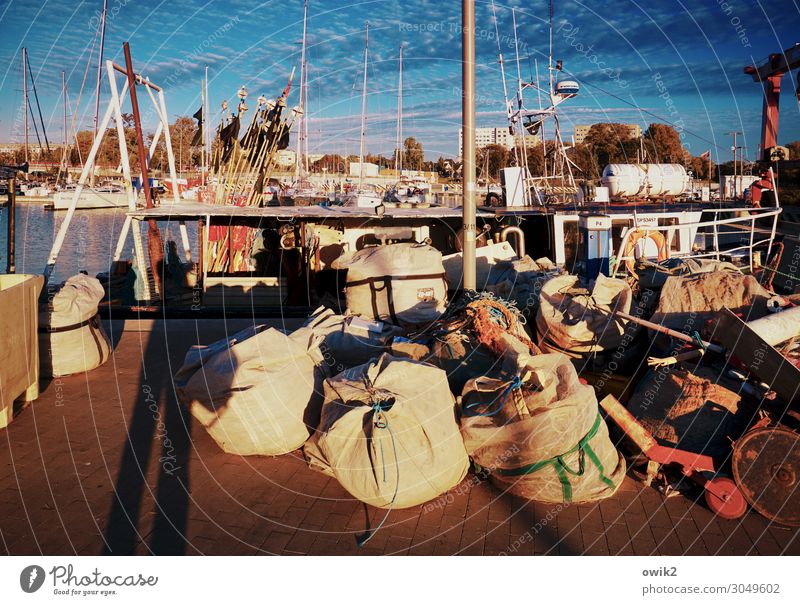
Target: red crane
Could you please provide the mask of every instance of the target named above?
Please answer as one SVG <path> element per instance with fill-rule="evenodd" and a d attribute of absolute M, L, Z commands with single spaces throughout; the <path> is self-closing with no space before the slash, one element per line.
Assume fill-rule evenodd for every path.
<path fill-rule="evenodd" d="M 754 81 L 762 83 L 764 90 L 764 97 L 762 113 L 762 126 L 760 148 L 761 160 L 770 162 L 772 149 L 777 146 L 780 89 L 782 77 L 794 69 L 800 67 L 800 42 L 781 53 L 772 54 L 760 65 L 755 64 L 744 67 L 744 73 L 752 76 Z M 798 79 L 798 100 L 800 100 L 800 73 Z"/>

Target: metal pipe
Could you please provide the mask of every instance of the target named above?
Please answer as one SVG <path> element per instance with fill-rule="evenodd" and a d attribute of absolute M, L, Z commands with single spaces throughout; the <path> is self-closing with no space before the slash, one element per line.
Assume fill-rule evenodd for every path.
<path fill-rule="evenodd" d="M 521 258 L 525 256 L 526 252 L 524 233 L 520 227 L 512 226 L 507 226 L 500 234 L 501 241 L 506 242 L 507 240 L 508 234 L 516 234 L 516 248 L 517 256 Z"/>
<path fill-rule="evenodd" d="M 149 209 L 153 208 L 152 196 L 149 184 L 147 159 L 148 155 L 144 143 L 144 138 L 140 118 L 139 108 L 136 89 L 137 79 L 133 69 L 129 44 L 126 41 L 123 45 L 126 67 L 126 75 L 128 79 L 130 99 L 131 103 L 138 148 L 138 153 L 142 179 L 142 186 L 145 194 L 146 208 Z"/>
<path fill-rule="evenodd" d="M 136 89 L 137 80 L 133 68 L 129 44 L 125 42 L 123 47 L 127 71 L 126 72 L 129 85 L 129 91 L 136 135 L 141 175 L 147 210 L 153 208 L 152 192 L 150 188 L 148 170 L 148 154 L 145 147 Z M 151 268 L 157 292 L 163 297 L 161 269 L 163 271 L 163 244 L 156 220 L 151 218 L 148 222 L 148 246 Z M 147 276 L 142 276 L 145 281 Z"/>
<path fill-rule="evenodd" d="M 162 88 L 146 79 L 140 74 L 134 74 L 135 79 L 138 84 L 146 86 L 151 89 L 157 92 L 162 91 Z M 114 70 L 127 76 L 129 71 L 124 67 L 112 62 L 112 66 Z"/>
<path fill-rule="evenodd" d="M 475 9 L 474 0 L 462 0 L 462 120 L 463 166 L 462 182 L 463 186 L 463 290 L 476 290 L 476 209 L 475 190 L 476 186 L 475 111 L 475 39 L 474 35 L 475 19 Z"/>
<path fill-rule="evenodd" d="M 7 227 L 8 231 L 7 244 L 7 252 L 8 274 L 15 274 L 15 229 L 16 207 L 16 180 L 13 176 L 8 179 L 8 214 Z"/>

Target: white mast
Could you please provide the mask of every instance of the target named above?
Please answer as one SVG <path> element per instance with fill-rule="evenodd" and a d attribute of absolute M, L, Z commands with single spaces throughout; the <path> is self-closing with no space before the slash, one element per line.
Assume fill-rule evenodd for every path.
<path fill-rule="evenodd" d="M 104 45 L 105 30 L 107 9 L 107 0 L 104 0 L 103 5 L 103 10 L 100 23 L 100 42 L 98 64 L 97 68 L 95 110 L 94 131 L 95 138 L 97 136 L 100 101 L 100 88 L 103 65 Z"/>
<path fill-rule="evenodd" d="M 401 42 L 399 53 L 399 73 L 398 96 L 397 138 L 397 149 L 395 161 L 395 169 L 398 174 L 398 178 L 401 176 L 403 164 L 403 132 L 402 128 L 403 96 L 403 46 Z"/>
<path fill-rule="evenodd" d="M 359 190 L 362 187 L 364 174 L 364 149 L 366 130 L 367 87 L 368 48 L 369 44 L 369 22 L 367 21 L 365 27 L 366 31 L 363 72 L 361 128 L 360 137 L 359 160 Z"/>
<path fill-rule="evenodd" d="M 62 167 L 66 173 L 68 164 L 68 142 L 67 119 L 67 94 L 65 76 L 65 71 L 62 70 L 62 84 L 63 106 L 63 137 L 64 147 L 62 155 Z M 66 174 L 65 175 L 66 180 Z"/>
<path fill-rule="evenodd" d="M 203 183 L 206 184 L 210 168 L 212 154 L 211 135 L 211 128 L 209 104 L 210 103 L 209 92 L 208 67 L 206 64 L 204 76 L 204 98 L 205 100 L 203 108 L 203 130 L 204 152 L 204 161 L 205 171 L 203 174 Z"/>
<path fill-rule="evenodd" d="M 512 116 L 512 112 L 508 97 L 508 91 L 505 72 L 504 63 L 501 47 L 499 33 L 499 28 L 497 20 L 496 8 L 493 0 L 491 4 L 494 21 L 498 54 L 498 61 L 500 68 L 503 87 L 504 103 L 510 128 L 513 134 L 516 135 L 516 130 L 513 125 Z M 521 167 L 520 158 L 520 152 L 518 148 L 516 140 L 514 142 L 514 152 L 517 165 Z"/>
<path fill-rule="evenodd" d="M 25 162 L 29 162 L 29 151 L 28 128 L 28 107 L 27 70 L 26 66 L 27 50 L 24 46 L 22 50 L 23 89 L 23 99 L 24 121 L 24 148 Z"/>
<path fill-rule="evenodd" d="M 206 95 L 206 87 L 207 67 L 206 65 L 204 78 L 201 81 L 201 130 L 202 141 L 201 146 L 201 185 L 205 185 L 206 145 L 206 131 L 207 127 L 206 118 L 206 106 L 207 102 Z"/>
<path fill-rule="evenodd" d="M 307 24 L 308 0 L 304 1 L 303 33 L 301 58 L 300 97 L 299 107 L 300 111 L 299 115 L 298 134 L 296 147 L 295 180 L 308 173 L 307 134 L 307 124 L 305 112 L 307 111 L 307 71 L 306 60 L 307 38 Z"/>

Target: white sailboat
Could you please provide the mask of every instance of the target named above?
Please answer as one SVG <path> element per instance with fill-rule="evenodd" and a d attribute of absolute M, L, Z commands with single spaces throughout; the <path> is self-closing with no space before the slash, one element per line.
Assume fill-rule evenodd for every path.
<path fill-rule="evenodd" d="M 367 91 L 367 78 L 369 43 L 369 22 L 366 22 L 366 28 L 365 49 L 364 53 L 363 70 L 362 101 L 359 158 L 359 178 L 357 187 L 346 194 L 343 200 L 343 205 L 361 207 L 375 207 L 381 205 L 383 201 L 383 197 L 374 186 L 370 187 L 366 186 L 364 182 L 364 162 L 366 129 Z"/>
<path fill-rule="evenodd" d="M 90 187 L 84 187 L 78 199 L 76 209 L 95 209 L 128 208 L 128 197 L 123 188 L 116 185 L 109 184 L 96 186 L 94 182 L 94 174 L 92 174 Z M 100 31 L 100 42 L 96 86 L 95 113 L 94 127 L 95 137 L 99 136 L 98 130 L 99 118 L 100 88 L 102 72 L 107 9 L 107 0 L 104 0 L 102 13 L 99 25 Z M 53 210 L 68 210 L 73 198 L 75 186 L 68 185 L 63 189 L 55 193 L 53 197 Z M 64 93 L 66 96 L 66 87 L 64 83 Z"/>
<path fill-rule="evenodd" d="M 433 202 L 432 184 L 420 176 L 403 176 L 403 147 L 404 143 L 403 130 L 403 47 L 401 43 L 399 50 L 398 96 L 396 150 L 395 155 L 395 170 L 398 176 L 398 182 L 388 189 L 384 196 L 384 203 L 404 205 L 429 205 Z"/>

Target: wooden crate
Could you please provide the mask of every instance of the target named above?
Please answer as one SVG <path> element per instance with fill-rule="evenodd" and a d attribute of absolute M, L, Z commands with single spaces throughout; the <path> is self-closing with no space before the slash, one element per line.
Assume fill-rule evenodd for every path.
<path fill-rule="evenodd" d="M 6 427 L 12 420 L 16 412 L 38 397 L 39 391 L 38 305 L 38 299 L 44 283 L 43 275 L 0 275 L 0 428 Z"/>
<path fill-rule="evenodd" d="M 203 303 L 208 307 L 281 307 L 287 296 L 286 278 L 268 277 L 223 277 L 205 276 Z"/>

